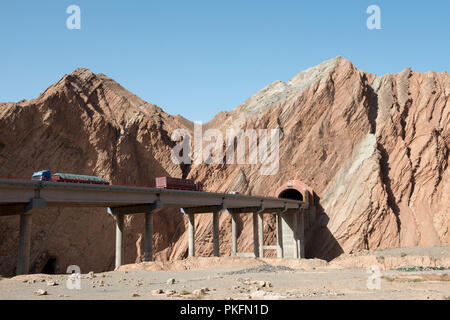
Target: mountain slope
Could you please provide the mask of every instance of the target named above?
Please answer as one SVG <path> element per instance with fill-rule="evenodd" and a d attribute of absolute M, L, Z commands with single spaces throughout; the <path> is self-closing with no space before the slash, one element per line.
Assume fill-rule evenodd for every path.
<path fill-rule="evenodd" d="M 55 172 L 65 172 L 101 176 L 114 184 L 153 185 L 154 177 L 165 175 L 182 176 L 181 166 L 173 164 L 167 156 L 173 145 L 167 132 L 182 126 L 176 118 L 164 113 L 161 109 L 138 98 L 104 75 L 96 75 L 85 69 L 78 69 L 50 87 L 36 99 L 13 104 L 0 104 L 1 115 L 0 138 L 0 176 L 30 176 L 35 170 L 48 168 Z M 77 264 L 84 270 L 91 268 L 96 271 L 110 269 L 114 266 L 114 220 L 102 209 L 49 209 L 43 214 L 33 216 L 32 255 L 32 272 L 39 272 L 48 264 L 59 272 L 65 272 L 66 265 Z M 15 267 L 18 230 L 18 217 L 3 217 L 0 226 L 1 241 L 0 250 L 0 273 L 12 273 Z M 170 211 L 155 218 L 155 227 L 161 230 L 156 241 L 156 248 L 163 251 L 177 235 L 176 227 L 184 220 L 178 213 Z M 135 262 L 138 251 L 136 243 L 142 235 L 141 216 L 127 218 L 128 231 L 125 240 L 127 261 Z"/>
<path fill-rule="evenodd" d="M 433 245 L 449 245 L 449 174 L 448 164 L 450 133 L 449 120 L 450 75 L 445 72 L 418 73 L 408 69 L 398 74 L 379 77 L 356 69 L 349 60 L 338 57 L 299 73 L 288 82 L 276 81 L 257 93 L 231 112 L 221 112 L 202 129 L 215 128 L 225 133 L 230 128 L 253 129 L 278 129 L 280 133 L 279 170 L 275 175 L 261 175 L 261 164 L 247 165 L 174 165 L 169 158 L 175 143 L 169 140 L 174 129 L 183 128 L 191 132 L 194 124 L 180 116 L 170 116 L 157 107 L 140 99 L 104 75 L 96 75 L 86 69 L 79 69 L 54 84 L 36 99 L 17 103 L 0 104 L 0 175 L 29 176 L 34 169 L 49 168 L 53 170 L 99 175 L 117 184 L 152 185 L 154 177 L 161 175 L 186 176 L 204 181 L 206 190 L 271 195 L 285 180 L 300 179 L 315 190 L 318 209 L 317 220 L 308 224 L 306 235 L 307 256 L 331 259 L 342 253 L 398 246 Z M 39 272 L 47 265 L 61 273 L 68 264 L 79 264 L 83 271 L 112 269 L 114 259 L 114 221 L 102 210 L 80 209 L 50 210 L 33 218 L 32 271 Z M 156 259 L 180 259 L 187 255 L 186 221 L 178 211 L 163 211 L 155 220 Z M 0 273 L 13 273 L 17 249 L 18 217 L 2 217 L 0 247 Z M 143 251 L 143 217 L 128 217 L 125 235 L 125 263 L 141 261 Z M 196 250 L 199 255 L 212 255 L 212 217 L 202 214 L 196 221 Z M 238 243 L 239 251 L 252 251 L 252 232 L 249 217 L 242 215 L 241 231 Z M 228 256 L 231 252 L 230 217 L 221 214 L 221 253 Z M 275 241 L 273 217 L 267 215 L 265 240 L 267 244 Z"/>
<path fill-rule="evenodd" d="M 280 132 L 280 170 L 275 176 L 260 176 L 258 165 L 220 167 L 218 175 L 215 170 L 205 165 L 193 169 L 193 174 L 207 180 L 213 189 L 230 190 L 268 195 L 273 194 L 279 185 L 290 179 L 300 179 L 312 187 L 317 194 L 322 213 L 307 232 L 307 255 L 330 259 L 344 252 L 399 246 L 432 245 L 448 245 L 450 241 L 449 232 L 449 179 L 448 160 L 450 135 L 449 114 L 450 77 L 448 73 L 418 73 L 407 69 L 399 74 L 380 77 L 358 70 L 346 59 L 337 57 L 300 73 L 287 83 L 276 81 L 253 96 L 243 104 L 229 113 L 221 113 L 205 127 L 225 130 L 239 122 L 243 128 L 278 128 Z M 244 248 L 251 249 L 251 234 L 241 240 Z M 274 243 L 274 232 L 266 237 Z M 244 221 L 250 231 L 250 221 Z M 214 172 L 218 177 L 209 178 Z"/>

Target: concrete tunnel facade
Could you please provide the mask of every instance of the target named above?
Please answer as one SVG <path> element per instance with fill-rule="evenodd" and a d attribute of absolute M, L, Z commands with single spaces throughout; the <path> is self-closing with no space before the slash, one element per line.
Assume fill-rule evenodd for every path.
<path fill-rule="evenodd" d="M 306 258 L 305 249 L 305 232 L 311 228 L 316 218 L 316 213 L 314 201 L 314 193 L 313 189 L 300 180 L 289 180 L 277 189 L 275 193 L 275 197 L 283 199 L 290 199 L 303 201 L 309 205 L 308 209 L 303 209 L 305 214 L 303 216 L 302 229 L 301 233 L 302 237 L 300 241 L 302 245 L 301 249 L 302 253 L 301 256 Z M 293 236 L 293 230 L 295 230 L 298 223 L 293 215 L 283 215 L 278 223 L 277 220 L 277 228 L 282 228 L 281 237 L 282 235 L 282 240 L 285 250 L 284 256 L 291 258 L 293 257 L 288 253 L 294 251 L 290 247 L 295 243 Z"/>
<path fill-rule="evenodd" d="M 280 198 L 299 200 L 308 203 L 312 208 L 314 205 L 314 193 L 313 189 L 301 181 L 299 180 L 289 180 L 277 189 L 275 193 L 275 197 Z"/>

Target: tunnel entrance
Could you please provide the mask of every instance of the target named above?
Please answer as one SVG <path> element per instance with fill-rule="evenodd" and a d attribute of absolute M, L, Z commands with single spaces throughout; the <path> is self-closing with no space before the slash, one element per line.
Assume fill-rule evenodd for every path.
<path fill-rule="evenodd" d="M 277 189 L 275 193 L 275 197 L 294 200 L 301 201 L 309 204 L 310 207 L 314 207 L 314 191 L 306 184 L 299 180 L 289 180 Z"/>
<path fill-rule="evenodd" d="M 290 199 L 304 201 L 304 199 L 303 194 L 299 191 L 295 189 L 285 189 L 287 190 L 283 190 L 278 196 L 278 198 Z"/>
<path fill-rule="evenodd" d="M 45 274 L 56 274 L 56 258 L 52 257 L 50 257 L 47 261 L 46 263 L 42 269 L 40 273 Z"/>

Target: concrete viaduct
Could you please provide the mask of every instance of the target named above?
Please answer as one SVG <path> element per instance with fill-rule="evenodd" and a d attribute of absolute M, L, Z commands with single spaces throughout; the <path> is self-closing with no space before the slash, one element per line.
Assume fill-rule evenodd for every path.
<path fill-rule="evenodd" d="M 116 267 L 122 265 L 124 215 L 145 213 L 144 261 L 152 261 L 153 231 L 152 216 L 164 208 L 179 208 L 181 213 L 188 216 L 188 232 L 189 256 L 195 256 L 195 215 L 209 213 L 213 214 L 213 240 L 214 256 L 219 256 L 219 212 L 224 212 L 231 215 L 232 223 L 232 256 L 264 257 L 264 249 L 277 249 L 277 257 L 304 258 L 304 228 L 305 214 L 311 206 L 305 190 L 300 198 L 295 194 L 286 194 L 286 198 L 261 197 L 235 194 L 148 188 L 144 187 L 112 186 L 5 179 L 0 179 L 0 216 L 20 215 L 20 230 L 16 274 L 25 274 L 29 273 L 30 257 L 30 242 L 32 215 L 40 212 L 49 207 L 100 207 L 107 208 L 107 212 L 115 216 L 116 226 L 116 242 L 115 263 Z M 236 215 L 245 213 L 253 214 L 253 237 L 254 249 L 252 253 L 237 253 Z M 263 214 L 276 214 L 277 246 L 263 246 Z M 302 189 L 291 190 L 293 186 L 288 183 L 276 193 L 295 192 Z"/>

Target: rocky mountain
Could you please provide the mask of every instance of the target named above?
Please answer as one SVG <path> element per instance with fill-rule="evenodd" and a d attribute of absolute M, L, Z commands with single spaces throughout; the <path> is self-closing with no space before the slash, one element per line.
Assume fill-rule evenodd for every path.
<path fill-rule="evenodd" d="M 222 112 L 204 126 L 203 130 L 216 129 L 224 133 L 229 129 L 279 129 L 279 164 L 277 174 L 261 175 L 262 164 L 209 164 L 176 165 L 169 159 L 174 143 L 170 138 L 174 129 L 183 128 L 192 133 L 193 124 L 180 116 L 170 116 L 157 107 L 141 100 L 104 75 L 96 75 L 85 69 L 79 69 L 57 82 L 36 99 L 14 103 L 0 104 L 0 176 L 29 176 L 35 168 L 99 175 L 117 184 L 152 185 L 154 177 L 164 175 L 201 179 L 209 191 L 236 191 L 249 194 L 272 195 L 283 182 L 293 179 L 300 179 L 314 189 L 318 208 L 316 221 L 308 227 L 306 235 L 307 256 L 330 260 L 342 253 L 401 246 L 432 245 L 449 245 L 450 177 L 448 166 L 450 134 L 449 117 L 450 77 L 447 72 L 418 73 L 407 69 L 398 74 L 378 76 L 358 70 L 346 59 L 338 57 L 299 73 L 288 82 L 277 81 L 267 86 L 231 112 Z M 59 209 L 33 217 L 32 256 L 32 271 L 39 272 L 43 269 L 62 272 L 67 264 L 79 264 L 83 270 L 107 270 L 114 266 L 114 222 L 103 210 L 81 209 Z M 156 258 L 160 260 L 184 258 L 187 252 L 186 223 L 180 213 L 166 210 L 156 216 L 155 227 Z M 17 251 L 18 217 L 0 217 L 0 273 L 13 273 Z M 143 250 L 143 217 L 128 217 L 125 235 L 125 263 L 141 261 Z M 197 219 L 196 248 L 199 255 L 212 255 L 212 216 L 203 215 Z M 252 234 L 249 217 L 242 215 L 238 245 L 239 251 L 252 251 Z M 223 214 L 220 219 L 221 254 L 229 256 L 231 249 L 230 218 Z M 274 242 L 273 218 L 267 216 L 265 242 Z"/>
<path fill-rule="evenodd" d="M 185 122 L 182 118 L 169 116 L 159 108 L 140 99 L 104 75 L 96 75 L 85 69 L 78 69 L 50 87 L 36 99 L 0 105 L 0 176 L 30 177 L 35 169 L 49 168 L 54 172 L 68 172 L 100 176 L 115 184 L 138 185 L 153 185 L 154 177 L 167 175 L 182 176 L 182 169 L 167 157 L 174 144 L 167 133 L 176 128 L 183 127 Z M 83 269 L 104 270 L 114 268 L 114 221 L 102 209 L 49 209 L 45 214 L 33 216 L 33 224 L 31 268 L 33 272 L 39 272 L 43 269 L 64 272 L 67 265 L 76 264 Z M 12 273 L 15 266 L 18 230 L 18 217 L 2 217 L 0 227 L 0 273 Z M 162 258 L 167 258 L 165 251 L 176 237 L 176 231 L 183 222 L 183 218 L 180 214 L 169 211 L 155 219 L 155 228 L 164 231 L 154 240 Z M 144 220 L 137 216 L 127 218 L 126 251 L 126 261 L 134 262 L 139 253 L 135 243 L 142 238 L 140 224 Z"/>

